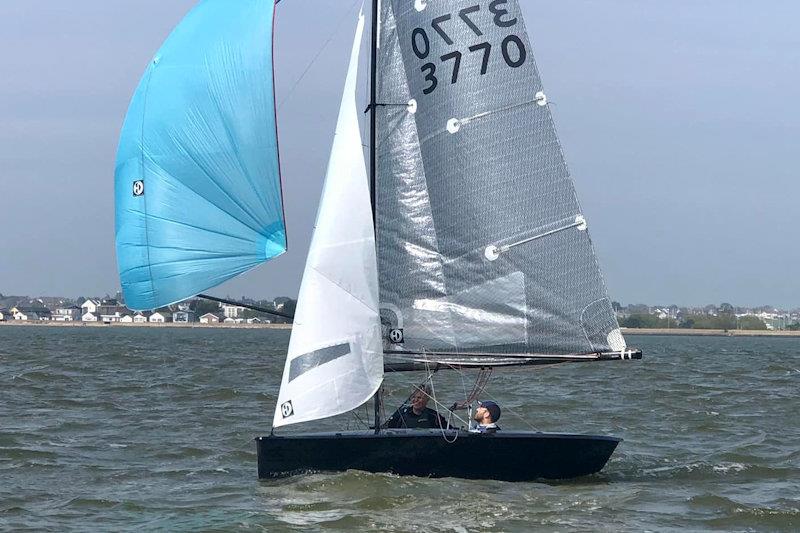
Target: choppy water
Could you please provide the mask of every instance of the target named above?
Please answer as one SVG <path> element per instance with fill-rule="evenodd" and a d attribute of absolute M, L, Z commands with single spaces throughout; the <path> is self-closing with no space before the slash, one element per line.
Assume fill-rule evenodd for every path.
<path fill-rule="evenodd" d="M 661 530 L 800 530 L 800 339 L 632 337 L 628 340 L 646 351 L 642 362 L 583 364 L 495 375 L 488 391 L 504 405 L 503 427 L 620 435 L 626 439 L 600 476 L 559 483 L 517 483 L 409 478 L 354 472 L 300 476 L 276 482 L 257 482 L 253 437 L 268 431 L 288 337 L 287 331 L 201 329 L 0 327 L 0 529 L 28 530 L 348 530 L 373 528 L 398 531 Z M 437 381 L 436 393 L 446 403 L 464 392 L 460 376 L 452 374 Z M 412 376 L 391 376 L 387 385 L 397 399 L 404 395 Z M 320 424 L 322 428 L 354 427 L 359 421 L 351 415 Z"/>

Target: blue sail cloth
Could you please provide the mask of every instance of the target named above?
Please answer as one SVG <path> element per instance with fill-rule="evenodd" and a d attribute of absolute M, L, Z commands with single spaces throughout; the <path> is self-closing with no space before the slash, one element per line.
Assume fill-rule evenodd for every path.
<path fill-rule="evenodd" d="M 279 169 L 273 81 L 272 50 L 274 0 L 206 0 L 199 3 L 174 30 L 150 64 L 133 97 L 121 134 L 116 165 L 116 246 L 119 272 L 127 307 L 136 310 L 154 309 L 197 295 L 286 251 L 285 227 Z"/>

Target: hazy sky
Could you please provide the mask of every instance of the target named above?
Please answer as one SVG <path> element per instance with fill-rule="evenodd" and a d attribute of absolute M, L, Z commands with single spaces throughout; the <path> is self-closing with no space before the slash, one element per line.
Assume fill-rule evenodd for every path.
<path fill-rule="evenodd" d="M 520 0 L 560 135 L 612 298 L 627 303 L 643 302 L 687 305 L 726 301 L 738 304 L 800 307 L 800 253 L 796 219 L 800 197 L 800 106 L 796 100 L 800 83 L 800 2 L 789 0 L 614 0 Z M 0 293 L 73 296 L 112 293 L 119 289 L 114 251 L 113 171 L 118 136 L 131 95 L 147 63 L 174 26 L 195 2 L 191 0 L 84 0 L 73 2 L 46 0 L 0 0 Z M 286 255 L 221 287 L 214 293 L 263 297 L 297 294 L 334 128 L 354 24 L 354 11 L 293 93 L 289 90 L 353 4 L 352 0 L 284 0 L 278 7 L 276 66 L 280 134 L 290 250 Z"/>

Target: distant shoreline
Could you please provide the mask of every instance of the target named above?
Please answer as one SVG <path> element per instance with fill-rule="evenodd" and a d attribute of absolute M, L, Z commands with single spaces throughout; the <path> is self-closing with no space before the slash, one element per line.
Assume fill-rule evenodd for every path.
<path fill-rule="evenodd" d="M 732 330 L 712 329 L 664 328 L 620 328 L 625 335 L 635 335 L 650 336 L 654 335 L 677 336 L 704 336 L 727 337 L 800 337 L 800 331 L 750 330 Z"/>
<path fill-rule="evenodd" d="M 47 321 L 16 321 L 10 321 L 0 322 L 0 327 L 6 326 L 11 327 L 17 326 L 38 327 L 87 327 L 110 328 L 200 328 L 237 329 L 279 329 L 284 330 L 291 329 L 292 324 L 251 324 L 241 323 L 237 324 L 225 323 L 217 323 L 203 324 L 195 322 L 191 323 L 123 323 L 116 322 L 112 323 L 75 321 L 71 322 Z"/>
<path fill-rule="evenodd" d="M 291 330 L 292 324 L 246 324 L 216 323 L 212 324 L 190 323 L 121 323 L 83 322 L 79 321 L 71 322 L 41 321 L 7 321 L 0 323 L 0 327 L 66 327 L 115 328 L 188 328 L 211 329 L 266 329 Z M 725 337 L 800 337 L 800 331 L 741 330 L 665 328 L 623 328 L 622 332 L 626 335 L 633 336 L 639 335 L 644 336 L 702 336 Z"/>

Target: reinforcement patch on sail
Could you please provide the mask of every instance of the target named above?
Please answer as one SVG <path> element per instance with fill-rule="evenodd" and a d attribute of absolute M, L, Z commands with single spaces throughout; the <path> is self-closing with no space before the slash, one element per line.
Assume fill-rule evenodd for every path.
<path fill-rule="evenodd" d="M 286 251 L 286 240 L 279 171 L 272 66 L 272 44 L 273 0 L 205 0 L 190 12 L 163 45 L 149 65 L 133 97 L 121 135 L 116 164 L 116 243 L 119 272 L 127 306 L 136 310 L 152 309 L 191 297 L 248 270 Z"/>
<path fill-rule="evenodd" d="M 411 351 L 488 351 L 524 353 L 581 353 L 609 350 L 609 338 L 619 347 L 617 325 L 555 129 L 517 0 L 485 0 L 469 2 L 386 0 L 382 4 L 379 59 L 378 124 L 377 230 L 381 312 L 386 345 Z"/>
<path fill-rule="evenodd" d="M 444 339 L 452 346 L 458 346 L 462 349 L 485 349 L 489 343 L 495 346 L 519 346 L 527 344 L 527 306 L 525 298 L 524 275 L 520 272 L 516 272 L 502 278 L 491 280 L 444 298 L 416 300 L 406 314 L 403 329 L 414 333 L 416 341 L 431 345 Z"/>

